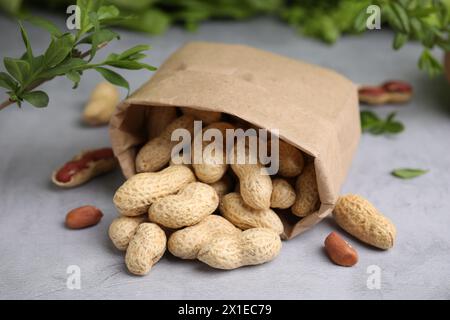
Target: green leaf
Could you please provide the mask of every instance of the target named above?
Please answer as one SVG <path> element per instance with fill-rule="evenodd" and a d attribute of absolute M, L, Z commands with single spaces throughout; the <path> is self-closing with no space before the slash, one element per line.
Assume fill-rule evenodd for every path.
<path fill-rule="evenodd" d="M 107 18 L 100 20 L 100 23 L 102 27 L 107 26 L 111 26 L 118 25 L 123 22 L 128 20 L 132 19 L 132 16 L 119 16 L 117 17 L 111 18 Z"/>
<path fill-rule="evenodd" d="M 353 27 L 356 32 L 362 32 L 366 30 L 366 25 L 368 16 L 366 12 L 366 8 L 364 8 L 364 9 L 360 11 L 358 15 L 356 16 Z"/>
<path fill-rule="evenodd" d="M 106 61 L 113 61 L 120 60 L 118 59 L 119 55 L 120 54 L 113 53 L 112 53 L 108 55 L 106 59 Z"/>
<path fill-rule="evenodd" d="M 23 94 L 22 93 L 22 98 L 34 106 L 40 108 L 45 107 L 48 105 L 49 99 L 48 95 L 44 92 L 42 91 L 33 91 L 31 92 L 27 92 Z"/>
<path fill-rule="evenodd" d="M 446 2 L 449 6 L 447 8 L 447 5 L 441 1 L 433 1 L 433 5 L 437 10 L 436 14 L 440 22 L 441 26 L 447 26 L 449 22 L 449 17 L 450 2 Z"/>
<path fill-rule="evenodd" d="M 31 64 L 33 60 L 33 54 L 32 50 L 27 33 L 23 26 L 21 22 L 19 20 L 18 24 L 19 23 L 22 39 L 25 45 L 26 49 L 26 51 L 27 61 Z"/>
<path fill-rule="evenodd" d="M 0 72 L 0 86 L 6 89 L 10 89 L 10 90 L 14 91 L 16 90 L 18 86 L 16 81 L 8 74 L 4 72 Z"/>
<path fill-rule="evenodd" d="M 18 14 L 22 3 L 22 0 L 3 0 L 1 1 L 0 2 L 0 10 L 12 15 Z"/>
<path fill-rule="evenodd" d="M 48 31 L 52 36 L 56 37 L 60 37 L 62 34 L 58 27 L 52 22 L 42 18 L 33 16 L 30 16 L 25 18 L 25 20 L 31 23 Z"/>
<path fill-rule="evenodd" d="M 112 41 L 114 39 L 119 39 L 120 37 L 117 33 L 111 30 L 107 29 L 101 29 L 99 30 L 94 32 L 80 41 L 79 43 L 89 43 L 93 46 L 91 46 L 90 59 L 88 60 L 92 60 L 96 53 L 98 49 L 99 45 Z"/>
<path fill-rule="evenodd" d="M 92 36 L 92 42 L 91 51 L 89 59 L 90 62 L 94 57 L 97 52 L 98 45 L 100 44 L 99 33 L 100 35 L 100 23 L 98 20 L 97 13 L 95 12 L 89 12 L 89 19 L 94 27 L 94 33 Z"/>
<path fill-rule="evenodd" d="M 80 10 L 80 30 L 78 31 L 77 38 L 86 33 L 90 31 L 93 27 L 92 21 L 91 20 L 90 13 L 96 13 L 99 9 L 103 1 L 97 0 L 77 0 L 77 5 L 79 6 Z"/>
<path fill-rule="evenodd" d="M 97 12 L 98 18 L 101 21 L 107 19 L 109 19 L 119 17 L 120 13 L 119 9 L 115 6 L 113 5 L 109 5 L 107 6 L 101 6 L 98 10 Z"/>
<path fill-rule="evenodd" d="M 88 14 L 90 23 L 93 25 L 95 31 L 97 31 L 99 30 L 100 26 L 99 20 L 96 12 L 89 12 Z"/>
<path fill-rule="evenodd" d="M 136 11 L 136 16 L 132 18 L 123 21 L 118 24 L 122 26 L 151 34 L 161 34 L 165 32 L 168 28 L 170 24 L 171 20 L 170 16 L 167 13 L 160 10 L 153 9 L 149 9 L 142 12 L 140 11 Z"/>
<path fill-rule="evenodd" d="M 393 48 L 396 50 L 400 49 L 406 43 L 408 39 L 408 35 L 407 35 L 403 33 L 396 33 L 393 43 Z"/>
<path fill-rule="evenodd" d="M 127 0 L 112 0 L 114 1 L 110 1 L 119 7 L 124 9 L 128 11 L 139 12 L 148 8 L 151 4 L 155 2 L 154 0 L 135 0 L 131 1 Z"/>
<path fill-rule="evenodd" d="M 138 45 L 128 49 L 117 56 L 117 59 L 122 60 L 123 60 L 131 56 L 141 52 L 144 51 L 150 50 L 150 46 L 146 45 Z"/>
<path fill-rule="evenodd" d="M 59 37 L 52 40 L 44 55 L 44 61 L 45 65 L 51 67 L 56 65 L 62 62 L 71 52 L 73 48 L 74 43 L 74 39 L 72 35 L 67 33 Z"/>
<path fill-rule="evenodd" d="M 99 72 L 105 79 L 106 80 L 113 84 L 127 89 L 128 93 L 129 91 L 129 85 L 126 79 L 125 80 L 122 76 L 115 72 L 111 70 L 101 67 L 96 67 L 95 70 Z"/>
<path fill-rule="evenodd" d="M 443 71 L 443 67 L 439 61 L 438 61 L 433 57 L 428 49 L 424 49 L 419 59 L 418 64 L 418 65 L 420 69 L 425 71 L 432 77 L 442 73 Z"/>
<path fill-rule="evenodd" d="M 30 63 L 31 71 L 32 73 L 37 72 L 42 68 L 42 69 L 45 68 L 44 59 L 44 55 L 41 55 L 34 57 L 30 60 L 32 61 L 27 61 Z M 27 53 L 25 52 L 20 58 L 20 60 L 27 60 Z"/>
<path fill-rule="evenodd" d="M 390 6 L 398 22 L 398 24 L 401 28 L 400 31 L 407 34 L 410 32 L 409 17 L 407 11 L 398 3 L 394 1 L 390 3 Z"/>
<path fill-rule="evenodd" d="M 437 38 L 444 41 L 447 40 L 447 34 L 436 27 L 432 26 L 430 28 L 431 31 L 435 36 Z"/>
<path fill-rule="evenodd" d="M 422 37 L 422 44 L 427 48 L 431 49 L 434 45 L 436 40 L 436 36 L 435 34 L 429 26 L 428 28 L 423 30 Z"/>
<path fill-rule="evenodd" d="M 406 168 L 399 168 L 401 169 L 396 169 L 391 172 L 392 175 L 398 178 L 405 179 L 411 179 L 422 175 L 427 173 L 429 171 L 427 170 L 420 169 Z"/>
<path fill-rule="evenodd" d="M 318 15 L 316 19 L 308 20 L 300 29 L 301 33 L 309 36 L 313 36 L 318 37 L 327 43 L 333 43 L 337 40 L 340 35 L 340 31 L 337 27 L 336 23 L 330 16 L 326 15 Z"/>
<path fill-rule="evenodd" d="M 384 127 L 384 132 L 387 133 L 392 134 L 396 134 L 401 132 L 404 131 L 404 126 L 402 123 L 398 122 L 394 122 L 390 123 L 386 123 Z"/>
<path fill-rule="evenodd" d="M 89 61 L 93 61 L 92 60 L 96 54 L 98 47 L 101 43 L 96 34 L 96 35 L 93 36 L 92 41 L 91 49 L 90 50 Z"/>
<path fill-rule="evenodd" d="M 30 65 L 27 61 L 23 60 L 6 57 L 4 59 L 4 64 L 6 69 L 12 77 L 13 77 L 21 84 L 23 84 L 28 77 L 30 72 Z"/>
<path fill-rule="evenodd" d="M 150 70 L 148 71 L 152 71 L 156 70 L 156 68 L 150 65 L 143 63 L 135 61 L 127 60 L 119 60 L 117 61 L 106 61 L 105 64 L 111 66 L 118 68 L 124 69 L 137 70 L 144 68 Z"/>
<path fill-rule="evenodd" d="M 404 131 L 404 125 L 400 122 L 395 119 L 395 112 L 391 113 L 387 116 L 386 120 L 380 119 L 376 114 L 371 111 L 361 111 L 360 115 L 362 131 L 364 132 L 368 132 L 375 135 L 388 134 L 397 134 Z"/>
<path fill-rule="evenodd" d="M 141 53 L 137 53 L 132 55 L 126 58 L 129 60 L 133 60 L 135 61 L 140 60 L 146 57 L 148 55 Z"/>
<path fill-rule="evenodd" d="M 71 71 L 76 70 L 82 70 L 88 67 L 88 63 L 84 60 L 79 58 L 73 58 L 55 67 L 47 70 L 41 73 L 39 77 L 45 79 L 50 79 L 56 76 L 64 75 L 65 74 Z"/>
<path fill-rule="evenodd" d="M 404 131 L 404 125 L 400 122 L 394 119 L 396 115 L 396 112 L 391 112 L 387 117 L 383 126 L 383 129 L 384 133 L 395 134 L 397 134 L 403 131 Z"/>
<path fill-rule="evenodd" d="M 414 17 L 410 19 L 411 30 L 413 38 L 422 38 L 423 36 L 422 24 L 421 23 L 419 19 L 415 17 Z"/>
<path fill-rule="evenodd" d="M 446 52 L 450 51 L 450 42 L 440 42 L 438 43 L 439 47 L 441 47 L 444 51 L 448 51 Z"/>
<path fill-rule="evenodd" d="M 427 17 L 436 13 L 436 9 L 432 7 L 418 7 L 411 10 L 408 10 L 408 14 L 413 17 L 422 18 L 423 18 Z"/>
<path fill-rule="evenodd" d="M 100 30 L 93 33 L 80 40 L 79 43 L 85 43 L 92 44 L 94 40 L 94 36 L 96 38 L 95 41 L 99 44 L 104 42 L 108 42 L 115 39 L 119 39 L 121 37 L 117 33 L 109 29 L 100 29 Z"/>
<path fill-rule="evenodd" d="M 73 82 L 73 87 L 71 88 L 75 89 L 77 88 L 80 81 L 80 73 L 76 71 L 70 71 L 66 73 L 66 77 Z"/>
<path fill-rule="evenodd" d="M 374 113 L 370 111 L 362 111 L 360 112 L 361 126 L 363 131 L 365 131 L 369 129 L 378 123 L 379 123 L 380 120 L 378 116 Z"/>
<path fill-rule="evenodd" d="M 40 56 L 33 57 L 31 64 L 32 71 L 34 72 L 38 72 L 46 67 L 44 61 L 44 55 L 38 55 Z"/>
<path fill-rule="evenodd" d="M 101 5 L 103 1 L 99 0 L 77 0 L 76 4 L 80 7 L 81 10 L 84 10 L 88 12 L 97 11 Z"/>

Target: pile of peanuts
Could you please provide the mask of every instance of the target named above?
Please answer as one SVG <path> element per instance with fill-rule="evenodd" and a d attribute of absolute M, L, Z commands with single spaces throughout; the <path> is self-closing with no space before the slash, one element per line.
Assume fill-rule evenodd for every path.
<path fill-rule="evenodd" d="M 261 174 L 262 164 L 227 164 L 224 153 L 204 154 L 202 164 L 175 164 L 171 158 L 172 149 L 176 143 L 171 140 L 171 133 L 180 127 L 192 132 L 194 120 L 200 120 L 208 125 L 204 130 L 215 128 L 223 132 L 227 129 L 247 127 L 251 125 L 233 117 L 216 112 L 209 112 L 179 107 L 179 112 L 167 108 L 167 115 L 158 117 L 159 130 L 138 152 L 136 158 L 136 174 L 127 180 L 116 192 L 113 200 L 119 214 L 109 226 L 109 236 L 116 248 L 125 252 L 125 263 L 131 274 L 146 275 L 168 249 L 171 254 L 182 259 L 196 259 L 214 268 L 230 270 L 244 266 L 266 263 L 277 257 L 282 247 L 281 240 L 284 228 L 279 215 L 293 215 L 303 218 L 319 210 L 320 202 L 314 166 L 311 158 L 284 141 L 279 140 L 279 169 L 276 176 Z M 335 219 L 341 227 L 361 240 L 379 248 L 388 249 L 393 246 L 396 228 L 367 201 L 358 196 L 341 196 L 335 211 Z M 341 265 L 354 265 L 351 248 L 345 241 L 332 237 L 325 243 L 327 251 L 334 262 Z"/>
<path fill-rule="evenodd" d="M 176 164 L 171 154 L 176 142 L 171 141 L 172 131 L 182 128 L 193 134 L 193 120 L 200 120 L 208 126 L 203 130 L 216 129 L 223 133 L 228 129 L 256 129 L 253 125 L 238 118 L 216 112 L 209 112 L 185 108 L 170 108 L 154 107 L 149 110 L 148 134 L 149 140 L 138 152 L 135 166 L 138 173 L 125 182 L 117 191 L 114 197 L 114 203 L 119 213 L 110 226 L 109 235 L 116 248 L 126 252 L 125 259 L 129 272 L 139 275 L 147 274 L 151 268 L 163 255 L 167 248 L 170 253 L 182 259 L 197 259 L 217 269 L 233 269 L 248 265 L 262 264 L 275 258 L 280 253 L 284 227 L 280 216 L 292 215 L 301 219 L 317 211 L 320 204 L 313 159 L 284 141 L 279 140 L 279 170 L 275 176 L 260 174 L 265 168 L 261 163 L 249 164 L 226 163 L 224 153 L 218 150 L 211 154 L 203 151 L 201 164 Z M 347 195 L 339 198 L 334 209 L 333 217 L 340 227 L 363 242 L 381 249 L 389 249 L 393 247 L 396 234 L 395 226 L 374 207 L 370 202 L 358 195 Z M 85 183 L 98 176 L 113 171 L 118 163 L 111 148 L 82 151 L 54 172 L 51 177 L 54 184 L 63 188 L 73 188 Z M 107 83 L 100 83 L 94 90 L 83 114 L 83 121 L 90 126 L 106 125 L 114 111 L 119 98 L 118 89 Z M 371 104 L 405 102 L 411 98 L 412 87 L 405 82 L 389 81 L 377 87 L 365 85 L 359 89 L 359 101 Z M 338 233 L 332 232 L 324 242 L 325 250 L 332 261 L 340 266 L 354 266 L 358 260 L 357 252 Z M 102 210 L 90 205 L 86 205 L 70 211 L 66 217 L 66 227 L 70 229 L 82 229 L 99 223 L 103 216 Z M 243 158 L 249 158 L 248 149 L 244 150 Z M 192 152 L 192 160 L 197 156 Z"/>
<path fill-rule="evenodd" d="M 162 256 L 167 248 L 171 254 L 182 259 L 197 259 L 217 269 L 233 269 L 248 265 L 262 264 L 275 258 L 281 250 L 281 237 L 284 227 L 278 214 L 293 214 L 299 217 L 304 217 L 316 211 L 320 204 L 313 163 L 298 149 L 283 141 L 279 140 L 279 173 L 274 177 L 262 174 L 263 164 L 227 164 L 224 153 L 217 152 L 212 155 L 203 153 L 203 163 L 175 165 L 171 160 L 171 153 L 175 142 L 171 141 L 171 133 L 180 127 L 192 132 L 194 120 L 200 120 L 207 125 L 204 130 L 215 128 L 224 133 L 226 129 L 242 127 L 243 121 L 233 121 L 230 116 L 225 122 L 222 113 L 181 108 L 181 115 L 172 120 L 169 116 L 167 126 L 140 149 L 136 157 L 136 169 L 138 173 L 126 181 L 115 193 L 114 202 L 120 216 L 113 221 L 109 229 L 109 235 L 114 245 L 120 250 L 126 251 L 125 260 L 128 269 L 131 273 L 139 275 L 147 274 L 151 268 Z"/>

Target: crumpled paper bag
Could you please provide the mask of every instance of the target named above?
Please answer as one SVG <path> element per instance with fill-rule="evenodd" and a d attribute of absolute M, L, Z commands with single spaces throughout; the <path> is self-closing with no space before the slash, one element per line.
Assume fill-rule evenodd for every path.
<path fill-rule="evenodd" d="M 233 115 L 260 127 L 270 129 L 279 129 L 281 138 L 295 146 L 314 159 L 321 204 L 318 211 L 302 219 L 292 215 L 280 214 L 285 227 L 284 238 L 291 238 L 307 230 L 330 214 L 335 204 L 346 176 L 359 141 L 361 132 L 356 85 L 341 75 L 331 70 L 246 46 L 203 42 L 195 42 L 186 44 L 169 57 L 149 81 L 144 84 L 128 98 L 120 103 L 110 123 L 110 133 L 113 149 L 126 178 L 135 174 L 135 157 L 139 147 L 148 140 L 148 117 L 158 117 L 158 112 L 149 112 L 156 107 L 164 111 L 168 107 L 181 106 L 205 110 L 218 111 Z"/>

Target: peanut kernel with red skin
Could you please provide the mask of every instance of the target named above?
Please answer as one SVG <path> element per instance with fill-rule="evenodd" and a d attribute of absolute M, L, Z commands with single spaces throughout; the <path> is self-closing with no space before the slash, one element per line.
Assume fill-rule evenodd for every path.
<path fill-rule="evenodd" d="M 373 105 L 379 105 L 389 103 L 402 103 L 406 102 L 411 98 L 413 90 L 411 85 L 403 81 L 391 80 L 392 81 L 387 81 L 378 86 L 361 86 L 358 90 L 359 98 L 360 102 L 361 102 Z"/>
<path fill-rule="evenodd" d="M 358 90 L 359 94 L 365 95 L 376 96 L 380 96 L 386 94 L 385 90 L 383 88 L 379 87 L 372 87 L 366 86 L 368 87 L 362 87 Z"/>
<path fill-rule="evenodd" d="M 109 159 L 115 157 L 111 148 L 103 148 L 96 150 L 90 151 L 83 155 L 80 159 L 67 162 L 56 174 L 56 180 L 64 183 L 69 182 L 72 178 L 74 176 L 79 172 L 88 167 L 89 163 L 105 159 Z"/>
<path fill-rule="evenodd" d="M 325 249 L 329 257 L 335 264 L 346 267 L 350 267 L 354 265 L 358 262 L 358 255 L 355 249 L 350 246 L 339 234 L 335 232 L 331 232 L 326 238 L 324 243 Z"/>
<path fill-rule="evenodd" d="M 81 229 L 89 227 L 95 225 L 101 221 L 103 214 L 100 209 L 90 205 L 80 207 L 76 208 L 68 212 L 66 216 L 65 223 L 66 227 L 70 229 Z"/>
<path fill-rule="evenodd" d="M 412 91 L 412 86 L 409 84 L 405 82 L 399 81 L 388 81 L 383 84 L 382 87 L 384 90 L 390 93 L 411 93 Z"/>

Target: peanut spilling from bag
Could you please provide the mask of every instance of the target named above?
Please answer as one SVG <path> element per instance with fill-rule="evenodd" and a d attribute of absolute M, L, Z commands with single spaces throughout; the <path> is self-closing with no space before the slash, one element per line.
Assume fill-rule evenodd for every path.
<path fill-rule="evenodd" d="M 220 207 L 220 211 L 224 217 L 240 229 L 244 230 L 261 227 L 270 229 L 280 235 L 283 231 L 283 225 L 280 219 L 276 213 L 270 209 L 254 209 L 245 204 L 241 195 L 237 193 L 231 193 L 224 196 L 221 201 Z"/>
<path fill-rule="evenodd" d="M 145 221 L 146 217 L 144 215 L 132 217 L 122 216 L 117 218 L 113 220 L 109 228 L 108 233 L 110 238 L 114 245 L 117 249 L 122 251 L 126 250 L 131 239 L 134 235 L 139 225 Z"/>
<path fill-rule="evenodd" d="M 218 194 L 219 198 L 221 198 L 233 190 L 234 185 L 234 181 L 230 175 L 224 175 L 219 181 L 209 184 L 216 192 Z"/>
<path fill-rule="evenodd" d="M 226 270 L 238 268 L 244 266 L 261 264 L 273 260 L 279 253 L 282 246 L 280 238 L 278 234 L 270 229 L 260 228 L 252 228 L 237 234 L 224 234 L 214 238 L 211 242 L 201 248 L 198 254 L 198 259 L 212 267 Z"/>
<path fill-rule="evenodd" d="M 154 172 L 159 170 L 168 164 L 171 158 L 172 150 L 177 143 L 171 140 L 171 136 L 174 130 L 179 129 L 187 129 L 192 135 L 193 129 L 193 124 L 194 118 L 190 115 L 186 115 L 176 119 L 168 125 L 164 131 L 159 136 L 152 139 L 140 149 L 136 157 L 136 172 Z"/>
<path fill-rule="evenodd" d="M 151 223 L 143 223 L 140 224 L 130 242 L 126 251 L 125 261 L 127 267 L 130 272 L 136 275 L 144 275 L 148 273 L 154 264 L 158 262 L 163 255 L 166 249 L 166 237 L 165 233 L 158 225 Z"/>
<path fill-rule="evenodd" d="M 253 164 L 250 163 L 250 153 L 248 147 L 243 150 L 238 150 L 235 147 L 235 159 L 239 159 L 239 156 L 246 161 L 244 164 L 236 163 L 231 164 L 231 168 L 238 178 L 239 182 L 240 193 L 245 203 L 252 208 L 257 209 L 266 209 L 270 208 L 271 197 L 272 193 L 272 182 L 270 176 L 262 173 L 264 166 L 259 163 Z"/>
<path fill-rule="evenodd" d="M 216 215 L 209 215 L 196 225 L 177 231 L 171 235 L 168 241 L 168 249 L 173 255 L 182 259 L 196 259 L 199 251 L 205 245 L 220 235 L 228 234 L 235 235 L 239 234 L 241 230 L 237 228 L 231 223 L 223 217 Z"/>
<path fill-rule="evenodd" d="M 302 152 L 293 146 L 281 140 L 279 142 L 279 174 L 284 177 L 296 177 L 301 174 L 304 166 L 304 158 Z"/>
<path fill-rule="evenodd" d="M 284 179 L 277 178 L 272 181 L 273 187 L 271 197 L 271 208 L 287 209 L 293 206 L 295 202 L 296 198 L 296 194 L 294 189 L 289 182 Z"/>
<path fill-rule="evenodd" d="M 203 141 L 203 150 L 202 154 L 198 155 L 193 152 L 192 154 L 193 164 L 192 166 L 197 177 L 201 181 L 207 183 L 214 183 L 220 180 L 225 174 L 228 168 L 228 164 L 226 162 L 226 145 L 222 142 L 222 149 L 216 150 L 215 148 L 211 149 L 208 146 L 210 142 L 208 141 Z M 216 129 L 215 133 L 220 137 L 224 137 L 227 129 L 234 129 L 234 126 L 225 122 L 217 122 L 208 126 L 203 130 L 206 132 L 213 132 L 209 129 Z M 197 156 L 201 157 L 201 163 L 196 163 L 196 158 Z M 205 138 L 214 140 L 212 135 Z"/>
<path fill-rule="evenodd" d="M 176 195 L 169 195 L 158 200 L 151 205 L 148 212 L 149 216 L 149 220 L 163 226 L 174 229 L 194 225 L 198 223 L 207 216 L 213 213 L 219 205 L 219 197 L 215 190 L 209 185 L 199 182 L 192 182 L 183 187 Z"/>
<path fill-rule="evenodd" d="M 353 236 L 366 243 L 381 249 L 389 249 L 393 247 L 396 235 L 396 229 L 392 222 L 381 214 L 369 201 L 358 195 L 347 195 L 339 198 L 334 210 L 334 217 L 338 225 Z"/>
<path fill-rule="evenodd" d="M 165 196 L 176 193 L 186 185 L 196 180 L 195 176 L 189 168 L 180 165 L 171 166 L 159 172 L 151 173 L 143 173 L 137 174 L 126 181 L 116 192 L 113 199 L 115 205 L 119 213 L 126 216 L 136 216 L 146 213 L 152 203 Z"/>
<path fill-rule="evenodd" d="M 317 184 L 314 165 L 311 163 L 306 166 L 303 171 L 301 175 L 297 178 L 296 185 L 296 189 L 297 195 L 296 200 L 292 208 L 292 213 L 299 217 L 303 217 L 307 216 L 311 214 L 316 210 L 320 204 L 319 194 Z"/>

